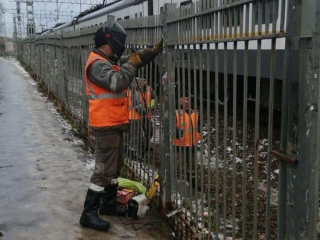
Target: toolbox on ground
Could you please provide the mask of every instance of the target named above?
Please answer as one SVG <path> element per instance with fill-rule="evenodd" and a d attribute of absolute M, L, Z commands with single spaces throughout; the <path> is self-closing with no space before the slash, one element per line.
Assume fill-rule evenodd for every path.
<path fill-rule="evenodd" d="M 130 199 L 134 197 L 136 195 L 136 191 L 133 189 L 118 189 L 117 196 L 117 201 L 119 204 L 126 205 Z"/>

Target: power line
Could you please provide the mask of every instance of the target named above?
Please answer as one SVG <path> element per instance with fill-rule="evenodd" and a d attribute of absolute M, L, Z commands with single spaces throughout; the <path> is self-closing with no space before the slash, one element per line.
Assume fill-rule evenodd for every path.
<path fill-rule="evenodd" d="M 59 21 L 68 21 L 72 19 L 74 14 L 74 16 L 79 14 L 72 11 L 60 11 L 63 4 L 76 5 L 80 5 L 80 13 L 82 10 L 82 6 L 93 6 L 98 4 L 102 4 L 103 0 L 13 0 L 12 2 L 16 2 L 16 9 L 6 9 L 5 11 L 15 15 L 14 20 L 15 29 L 18 30 L 13 34 L 16 34 L 18 38 L 22 38 L 23 33 L 27 32 L 27 35 L 35 34 L 36 30 L 36 25 L 43 29 L 44 25 L 48 29 L 48 23 L 52 22 L 59 23 Z M 51 4 L 56 4 L 56 11 L 42 10 L 34 10 L 34 3 L 36 3 L 36 7 L 41 6 L 41 7 L 45 6 L 46 7 L 48 3 Z M 26 11 L 22 11 L 21 4 L 26 4 Z M 25 26 L 25 19 L 27 24 Z M 68 6 L 66 9 L 71 8 Z"/>
<path fill-rule="evenodd" d="M 100 0 L 33 0 L 33 2 L 46 3 L 57 3 L 70 4 L 85 5 L 89 5 L 93 6 L 94 5 L 100 4 L 103 2 Z M 22 1 L 17 0 L 15 1 L 9 1 L 12 2 L 17 2 L 26 3 L 30 1 L 26 0 L 20 0 Z"/>
<path fill-rule="evenodd" d="M 34 10 L 34 14 L 55 14 L 56 10 Z M 60 15 L 66 15 L 70 14 L 71 17 L 71 14 L 79 15 L 78 14 L 77 12 L 69 11 L 60 11 L 58 12 L 62 14 Z M 5 9 L 5 11 L 10 12 L 12 14 L 17 10 L 15 9 Z M 25 11 L 21 11 L 22 14 L 27 14 L 27 12 Z"/>

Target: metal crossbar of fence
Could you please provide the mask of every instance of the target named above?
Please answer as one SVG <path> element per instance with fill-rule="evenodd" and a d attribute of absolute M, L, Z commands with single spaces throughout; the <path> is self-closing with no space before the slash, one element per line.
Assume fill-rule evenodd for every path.
<path fill-rule="evenodd" d="M 302 239 L 317 239 L 317 232 L 319 197 L 319 173 L 318 164 L 319 152 L 317 127 L 318 85 L 318 58 L 319 28 L 316 21 L 320 3 L 302 3 L 296 0 L 202 0 L 179 8 L 174 4 L 166 4 L 162 15 L 118 21 L 128 33 L 126 54 L 151 46 L 164 37 L 165 51 L 150 64 L 140 69 L 128 92 L 128 115 L 130 122 L 128 131 L 125 135 L 126 164 L 131 174 L 150 186 L 159 174 L 161 181 L 157 202 L 164 212 L 177 208 L 180 212 L 170 219 L 177 238 L 184 239 Z M 83 81 L 85 61 L 93 47 L 93 35 L 99 26 L 77 32 L 43 36 L 24 40 L 19 45 L 19 57 L 71 113 L 73 117 L 85 126 L 87 136 L 92 140 L 88 125 L 88 105 Z M 300 146 L 312 152 L 311 158 Z M 298 200 L 297 192 L 306 198 Z"/>

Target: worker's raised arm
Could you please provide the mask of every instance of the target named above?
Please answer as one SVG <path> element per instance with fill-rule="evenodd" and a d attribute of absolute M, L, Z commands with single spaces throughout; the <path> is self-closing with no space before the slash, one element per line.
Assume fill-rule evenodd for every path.
<path fill-rule="evenodd" d="M 112 92 L 119 93 L 129 87 L 137 72 L 137 67 L 129 63 L 125 63 L 121 66 L 119 71 L 114 70 L 113 66 L 110 62 L 106 62 L 101 60 L 97 60 L 89 67 L 88 72 L 88 76 L 90 81 L 96 85 L 102 88 Z"/>
<path fill-rule="evenodd" d="M 152 61 L 153 61 L 156 56 L 162 52 L 163 48 L 163 40 L 161 39 L 160 41 L 151 48 L 147 48 L 139 50 L 136 52 L 139 56 L 141 60 L 141 65 L 138 67 L 142 67 L 148 64 Z M 127 62 L 130 56 L 131 55 L 126 55 L 128 56 L 122 56 L 119 60 L 120 65 L 122 65 Z"/>
<path fill-rule="evenodd" d="M 88 69 L 88 77 L 91 82 L 100 87 L 109 91 L 117 93 L 121 92 L 130 86 L 132 81 L 136 75 L 138 69 L 152 61 L 156 55 L 160 54 L 160 47 L 162 49 L 162 45 L 158 44 L 151 49 L 145 49 L 136 53 L 132 53 L 131 55 L 124 57 L 120 59 L 121 66 L 119 70 L 115 70 L 111 62 L 107 61 L 98 60 L 91 64 Z"/>

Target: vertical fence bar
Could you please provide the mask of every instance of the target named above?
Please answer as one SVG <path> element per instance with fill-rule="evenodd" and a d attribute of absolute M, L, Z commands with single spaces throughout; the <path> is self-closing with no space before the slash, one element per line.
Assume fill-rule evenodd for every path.
<path fill-rule="evenodd" d="M 198 92 L 197 85 L 198 85 L 197 78 L 197 44 L 193 44 L 193 91 L 193 106 L 195 113 L 197 110 L 197 90 Z M 196 224 L 197 224 L 196 228 L 198 229 L 199 214 L 199 209 L 198 200 L 199 198 L 198 187 L 196 187 L 195 190 L 195 195 L 196 203 L 195 210 Z M 193 153 L 194 160 L 197 164 L 197 151 L 193 152 L 192 153 L 191 148 L 189 148 L 189 151 L 192 155 Z M 195 171 L 195 186 L 199 186 L 198 185 L 198 171 Z M 196 126 L 195 125 L 195 129 L 196 133 L 198 131 L 198 127 Z M 189 117 L 191 114 L 191 110 L 189 107 Z M 191 118 L 189 121 L 189 126 L 191 126 Z M 199 37 L 199 27 L 197 33 Z M 191 135 L 191 140 L 192 138 L 191 132 Z"/>
<path fill-rule="evenodd" d="M 182 188 L 182 180 L 181 173 L 182 169 L 181 154 L 181 146 L 175 146 L 174 149 L 175 154 L 174 158 L 175 162 L 175 177 L 176 181 L 174 181 L 179 183 L 179 185 L 176 184 L 175 187 L 176 185 L 175 193 L 176 191 L 176 205 L 178 205 L 179 197 L 181 198 L 183 196 L 179 196 L 179 190 L 177 190 Z M 180 93 L 181 81 L 180 76 L 180 72 L 178 69 L 177 74 L 177 83 L 178 93 L 174 95 L 174 99 L 177 95 L 179 100 L 180 97 Z M 175 56 L 177 56 L 179 53 L 180 52 L 178 47 L 177 47 Z M 179 70 L 180 66 L 180 62 L 178 59 L 177 67 Z M 179 130 L 179 140 L 181 137 L 181 133 Z M 179 121 L 177 118 L 176 121 Z M 175 132 L 174 135 L 176 136 Z M 179 163 L 176 162 L 179 161 Z M 180 176 L 179 174 L 180 172 Z"/>
<path fill-rule="evenodd" d="M 200 77 L 199 88 L 200 94 L 199 92 L 200 102 L 200 115 L 199 113 L 200 121 L 200 127 L 198 130 L 198 126 L 195 126 L 196 130 L 193 134 L 193 136 L 192 140 L 194 141 L 196 155 L 197 153 L 197 133 L 199 130 L 200 134 L 200 142 L 201 140 L 200 149 L 200 176 L 201 182 L 200 180 L 201 196 L 201 209 L 200 214 L 202 221 L 201 223 L 202 227 L 202 235 L 204 232 L 204 220 L 203 216 L 204 210 L 204 167 L 203 144 L 204 146 L 203 139 L 203 118 L 204 120 L 203 111 L 203 82 L 204 84 L 203 77 L 203 46 L 204 45 L 200 44 L 199 51 L 199 71 Z M 195 165 L 195 171 L 197 171 L 198 161 L 197 161 Z"/>
<path fill-rule="evenodd" d="M 259 159 L 259 151 L 258 147 L 259 145 L 260 111 L 260 103 L 261 69 L 261 52 L 262 40 L 258 40 L 257 43 L 257 54 L 256 77 L 256 85 L 255 108 L 255 128 L 254 155 L 254 205 L 253 218 L 254 216 L 253 235 L 254 239 L 258 239 L 257 227 L 258 229 L 257 215 L 258 209 L 258 193 L 259 175 L 258 171 Z M 262 35 L 262 4 L 263 3 L 259 2 L 257 11 L 258 11 L 258 17 L 257 21 L 258 25 L 258 35 Z"/>
<path fill-rule="evenodd" d="M 236 219 L 236 160 L 237 156 L 236 143 L 237 139 L 236 137 L 237 129 L 237 124 L 236 126 L 237 120 L 237 72 L 238 42 L 234 42 L 233 47 L 234 48 L 233 53 L 233 119 L 232 140 L 232 147 L 233 149 L 232 153 L 233 157 L 232 176 L 232 225 L 236 227 L 235 217 Z M 233 227 L 232 232 L 232 238 L 235 239 L 236 237 L 235 227 Z"/>
<path fill-rule="evenodd" d="M 248 82 L 248 48 L 249 42 L 245 40 L 244 61 L 244 74 L 243 107 L 243 163 L 242 167 L 243 171 L 242 188 L 242 236 L 243 240 L 246 240 L 247 226 L 246 227 L 247 221 L 246 222 L 247 216 L 247 178 L 247 165 L 247 114 Z"/>
<path fill-rule="evenodd" d="M 259 142 L 259 134 L 260 112 L 260 87 L 261 65 L 261 40 L 258 40 L 257 51 L 257 56 L 256 77 L 256 87 L 255 108 L 255 130 L 254 153 L 255 157 L 254 162 L 254 215 L 253 213 L 254 220 L 254 224 L 253 228 L 254 232 L 254 239 L 257 239 L 257 210 L 258 192 L 258 188 L 259 178 L 258 174 L 259 154 L 259 148 L 258 150 Z"/>
<path fill-rule="evenodd" d="M 274 80 L 275 58 L 275 49 L 276 43 L 275 39 L 272 39 L 271 53 L 270 68 L 270 77 L 269 98 L 269 107 L 268 128 L 268 148 L 267 169 L 267 190 L 266 211 L 266 240 L 270 239 L 270 206 L 271 184 L 271 165 L 272 157 L 270 151 L 272 150 L 273 142 L 272 143 L 273 138 L 272 133 L 273 135 L 273 121 L 274 99 L 274 84 L 275 78 Z"/>
<path fill-rule="evenodd" d="M 227 144 L 228 118 L 227 120 L 228 114 L 227 115 L 228 107 L 228 103 L 227 105 L 228 97 L 228 78 L 227 67 L 228 63 L 227 54 L 227 43 L 225 42 L 223 46 L 224 56 L 224 89 L 223 87 L 224 93 L 224 99 L 223 103 L 224 111 L 224 121 L 223 132 L 224 130 L 223 137 L 223 158 L 224 162 L 223 171 L 223 221 L 224 221 L 223 225 L 223 229 L 224 239 L 226 239 L 226 234 L 227 234 L 226 230 L 227 220 L 227 195 L 226 191 L 227 183 L 226 184 L 227 178 L 226 176 L 227 172 Z"/>
<path fill-rule="evenodd" d="M 215 155 L 216 167 L 215 171 L 216 177 L 215 186 L 216 184 L 215 197 L 215 212 L 216 210 L 215 218 L 216 232 L 217 230 L 218 232 L 220 223 L 219 218 L 219 80 L 218 59 L 218 46 L 220 45 L 216 43 L 214 44 L 215 48 L 215 133 L 216 131 L 215 138 Z"/>
<path fill-rule="evenodd" d="M 163 120 L 162 118 L 163 126 L 162 139 L 166 139 L 166 141 L 161 141 L 161 153 L 163 161 L 161 165 L 161 174 L 162 172 L 161 180 L 162 200 L 162 211 L 164 214 L 166 210 L 171 201 L 171 172 L 170 167 L 171 163 L 170 163 L 172 156 L 170 156 L 170 148 L 172 148 L 170 138 L 171 140 L 170 129 L 170 121 L 172 117 L 168 116 L 173 114 L 168 111 L 169 107 L 169 103 L 168 94 L 165 89 L 172 88 L 171 84 L 173 80 L 171 74 L 170 69 L 169 69 L 172 63 L 172 48 L 166 45 L 164 57 L 165 62 L 164 64 L 168 70 L 167 75 L 168 81 L 163 84 L 163 100 L 162 98 Z M 166 24 L 166 20 L 168 16 L 170 8 L 174 7 L 176 4 L 165 4 L 164 9 L 165 7 L 164 27 L 163 31 L 164 35 L 164 42 L 167 43 L 170 38 L 170 34 L 168 24 Z"/>
<path fill-rule="evenodd" d="M 273 20 L 271 19 L 270 18 L 270 7 L 272 3 L 271 1 L 267 1 L 262 3 L 265 7 L 265 11 L 264 12 L 265 16 L 264 20 L 265 24 L 265 34 L 270 34 L 270 20 Z"/>
<path fill-rule="evenodd" d="M 279 167 L 279 177 L 278 200 L 278 214 L 277 221 L 278 233 L 277 240 L 285 239 L 285 227 L 286 219 L 285 215 L 286 203 L 286 163 L 280 160 Z M 281 138 L 280 143 L 282 152 L 286 153 L 287 151 L 286 147 L 287 143 L 287 138 L 286 140 L 287 132 L 287 125 L 289 116 L 288 115 L 288 88 L 289 90 L 287 75 L 288 67 L 287 69 L 288 51 L 288 45 L 286 44 L 283 62 L 283 71 L 282 94 L 282 102 L 281 107 L 282 105 L 281 128 Z"/>
<path fill-rule="evenodd" d="M 185 54 L 184 45 L 182 45 L 181 48 L 181 62 L 179 58 L 179 60 L 182 64 L 182 68 L 178 70 L 179 72 L 182 71 L 182 95 L 184 99 L 186 96 L 186 83 L 185 64 L 185 60 L 184 56 Z M 187 181 L 187 177 L 188 171 L 187 166 L 189 165 L 190 167 L 190 154 L 187 154 L 186 143 L 185 145 L 186 139 L 187 138 L 184 138 L 183 157 L 184 171 L 183 173 L 184 177 L 184 181 Z M 187 189 L 187 184 L 184 184 L 184 192 L 186 203 L 187 203 L 188 196 L 187 195 L 189 189 Z M 185 115 L 186 111 L 186 107 L 184 103 L 183 105 L 183 114 L 184 112 L 183 122 L 184 126 L 186 123 Z M 179 87 L 178 89 L 179 93 L 179 97 L 181 97 L 181 92 Z M 177 101 L 179 104 L 180 99 L 178 97 Z M 188 174 L 190 174 L 189 177 L 191 174 L 191 172 Z M 184 213 L 187 214 L 187 211 Z M 177 109 L 181 109 L 181 107 Z M 181 148 L 180 151 L 182 150 Z M 187 158 L 188 155 L 188 160 Z"/>
<path fill-rule="evenodd" d="M 207 53 L 206 51 L 207 59 L 207 110 L 207 123 L 206 127 L 207 133 L 207 144 L 208 160 L 207 158 L 208 164 L 208 188 L 207 192 L 208 210 L 208 217 L 209 221 L 208 228 L 210 232 L 212 229 L 211 221 L 212 217 L 211 204 L 211 120 L 210 116 L 211 108 L 211 103 L 210 99 L 211 89 L 210 87 L 211 83 L 210 69 L 211 64 L 210 57 L 210 44 L 207 44 Z"/>
<path fill-rule="evenodd" d="M 320 11 L 320 1 L 302 1 L 294 0 L 288 1 L 287 38 L 287 46 L 288 50 L 287 61 L 288 65 L 287 78 L 289 87 L 288 92 L 288 115 L 290 116 L 287 123 L 283 123 L 288 126 L 287 135 L 282 137 L 286 139 L 286 152 L 285 154 L 297 160 L 299 164 L 292 164 L 286 163 L 286 199 L 279 199 L 287 205 L 285 211 L 286 227 L 286 231 L 285 235 L 287 239 L 317 239 L 318 235 L 317 228 L 319 200 L 319 145 L 317 133 L 317 129 L 319 120 L 319 114 L 314 112 L 314 104 L 318 103 L 319 99 L 319 57 L 320 51 L 319 47 L 320 41 L 319 37 L 320 27 L 318 23 Z M 282 188 L 283 181 L 279 184 Z"/>
<path fill-rule="evenodd" d="M 154 168 L 152 168 L 151 159 L 150 157 L 151 153 L 151 137 L 152 139 L 154 133 L 153 129 L 152 118 L 152 107 L 151 109 L 152 101 L 153 97 L 154 99 L 154 92 L 152 83 L 153 65 L 153 61 L 149 66 L 149 73 L 147 81 L 148 82 L 147 86 L 149 86 L 149 89 L 150 93 L 147 92 L 146 94 L 147 106 L 146 106 L 148 110 L 147 125 L 146 127 L 147 131 L 147 143 L 148 149 L 147 147 L 148 166 L 148 173 L 149 173 L 148 177 L 150 178 L 150 167 L 152 172 L 151 175 L 151 180 L 149 181 L 153 181 L 154 177 Z M 149 90 L 147 89 L 146 89 L 147 91 Z M 152 184 L 152 182 L 149 183 Z"/>
<path fill-rule="evenodd" d="M 187 64 L 188 74 L 188 97 L 191 101 L 191 88 L 192 90 L 191 83 L 191 77 L 192 79 L 191 70 L 191 50 L 190 46 L 192 45 L 188 45 L 187 51 L 188 50 L 187 54 L 188 60 Z M 190 202 L 193 203 L 194 201 L 194 196 L 192 186 L 192 184 L 191 183 L 189 187 L 190 193 Z M 190 215 L 190 220 L 191 222 L 194 221 L 193 215 L 191 213 Z M 191 212 L 195 211 L 194 210 L 193 204 L 191 204 L 190 209 Z M 190 147 L 189 150 L 189 156 L 190 156 L 192 155 Z M 189 160 L 190 161 L 190 157 L 189 157 L 188 161 Z M 190 125 L 190 120 L 189 123 Z M 190 114 L 190 111 L 189 112 Z"/>

